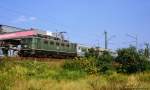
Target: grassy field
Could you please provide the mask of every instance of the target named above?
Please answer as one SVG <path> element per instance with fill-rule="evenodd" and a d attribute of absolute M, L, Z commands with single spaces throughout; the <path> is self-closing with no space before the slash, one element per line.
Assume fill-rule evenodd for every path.
<path fill-rule="evenodd" d="M 13 58 L 5 58 L 2 60 L 0 60 L 0 90 L 134 90 L 132 89 L 137 90 L 135 89 L 142 90 L 146 90 L 150 89 L 150 84 L 149 86 L 150 80 L 150 72 L 146 72 L 128 75 L 123 74 L 119 74 L 115 72 L 114 72 L 110 75 L 98 74 L 90 75 L 83 71 L 73 70 L 75 71 L 70 71 L 63 68 L 62 67 L 64 63 L 67 60 L 52 60 L 44 59 L 42 62 L 42 59 L 31 59 L 25 59 L 17 58 L 19 59 Z"/>

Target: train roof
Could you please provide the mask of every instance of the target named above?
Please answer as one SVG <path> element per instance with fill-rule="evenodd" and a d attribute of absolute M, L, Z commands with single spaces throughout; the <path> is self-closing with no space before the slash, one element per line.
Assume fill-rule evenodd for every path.
<path fill-rule="evenodd" d="M 56 36 L 54 36 L 46 35 L 46 32 L 45 32 L 41 30 L 32 28 L 30 29 L 24 29 L 11 26 L 5 25 L 0 24 L 0 40 L 15 39 L 25 38 L 32 37 L 46 38 L 51 39 L 58 40 L 62 40 L 61 38 Z M 64 42 L 70 42 L 67 40 L 63 40 Z"/>
<path fill-rule="evenodd" d="M 60 38 L 52 36 L 40 34 L 39 35 L 38 31 L 34 30 L 22 30 L 24 31 L 20 31 L 12 32 L 4 33 L 0 34 L 0 40 L 14 39 L 18 38 L 16 39 L 22 38 L 35 37 L 44 38 L 48 39 L 61 40 Z M 65 42 L 70 42 L 67 40 L 62 40 Z"/>
<path fill-rule="evenodd" d="M 4 40 L 9 39 L 19 38 L 31 36 L 37 35 L 37 33 L 33 30 L 25 30 L 27 31 L 22 31 L 12 32 L 0 34 L 0 40 Z"/>

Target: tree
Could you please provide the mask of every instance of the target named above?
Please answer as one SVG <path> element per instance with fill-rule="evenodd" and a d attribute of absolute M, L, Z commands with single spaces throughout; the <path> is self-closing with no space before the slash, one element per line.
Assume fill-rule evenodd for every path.
<path fill-rule="evenodd" d="M 117 67 L 117 71 L 120 72 L 127 73 L 131 73 L 138 72 L 146 70 L 147 64 L 148 66 L 147 62 L 150 63 L 146 60 L 148 59 L 143 55 L 142 55 L 137 51 L 135 47 L 128 47 L 130 48 L 125 48 L 117 50 L 118 55 L 115 60 L 118 64 L 119 62 L 119 66 Z"/>
<path fill-rule="evenodd" d="M 105 50 L 101 56 L 100 55 L 96 62 L 96 65 L 99 70 L 99 72 L 104 73 L 108 73 L 106 72 L 113 69 L 112 62 L 113 62 L 113 58 L 109 52 L 106 51 Z"/>

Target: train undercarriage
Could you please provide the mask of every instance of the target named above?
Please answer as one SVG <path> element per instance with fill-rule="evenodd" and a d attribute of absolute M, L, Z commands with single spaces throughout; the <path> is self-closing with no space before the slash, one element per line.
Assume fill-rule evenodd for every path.
<path fill-rule="evenodd" d="M 19 55 L 19 56 L 24 57 L 31 57 L 44 58 L 73 58 L 77 56 L 77 54 L 76 53 L 72 53 L 60 52 L 52 51 L 38 50 L 29 49 L 27 50 L 20 50 Z"/>

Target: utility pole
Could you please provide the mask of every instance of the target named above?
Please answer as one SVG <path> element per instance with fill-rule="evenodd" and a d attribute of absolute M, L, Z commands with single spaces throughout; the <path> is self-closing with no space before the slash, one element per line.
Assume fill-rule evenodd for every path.
<path fill-rule="evenodd" d="M 109 42 L 111 39 L 117 37 L 114 35 L 110 36 L 109 38 L 108 35 L 107 31 L 104 31 L 105 39 L 105 49 L 108 49 L 108 44 L 111 44 Z"/>
<path fill-rule="evenodd" d="M 108 42 L 107 35 L 107 31 L 104 31 L 105 37 L 105 49 L 108 49 Z"/>

